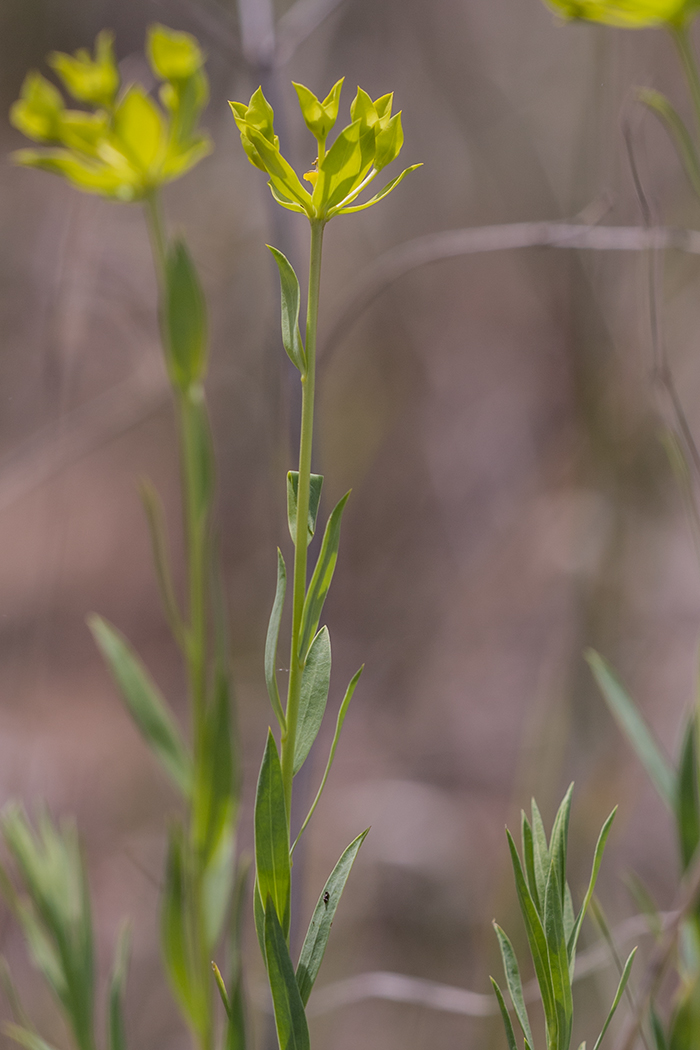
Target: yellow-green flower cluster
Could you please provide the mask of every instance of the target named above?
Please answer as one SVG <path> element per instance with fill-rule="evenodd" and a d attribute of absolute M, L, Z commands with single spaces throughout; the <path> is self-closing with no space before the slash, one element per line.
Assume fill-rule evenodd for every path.
<path fill-rule="evenodd" d="M 286 209 L 304 213 L 312 220 L 327 221 L 334 216 L 362 210 L 375 204 L 393 190 L 404 177 L 420 165 L 412 165 L 386 185 L 382 191 L 362 204 L 353 203 L 379 172 L 397 157 L 403 145 L 401 114 L 392 115 L 393 94 L 384 95 L 373 102 L 370 96 L 359 87 L 350 109 L 351 123 L 340 132 L 330 147 L 326 148 L 326 140 L 337 119 L 342 80 L 339 80 L 322 102 L 305 85 L 295 84 L 304 121 L 317 142 L 317 157 L 313 169 L 302 176 L 313 187 L 308 191 L 280 151 L 279 140 L 273 128 L 274 112 L 259 87 L 247 104 L 235 102 L 230 103 L 240 133 L 243 147 L 251 163 L 269 175 L 269 184 L 273 197 Z"/>
<path fill-rule="evenodd" d="M 203 69 L 204 57 L 194 37 L 156 24 L 148 29 L 146 50 L 151 68 L 160 82 L 160 107 L 140 85 L 128 85 L 120 91 L 120 78 L 114 57 L 112 33 L 103 30 L 97 37 L 93 58 L 84 48 L 72 55 L 55 52 L 47 59 L 68 93 L 77 101 L 91 107 L 92 112 L 67 108 L 59 90 L 38 72 L 31 72 L 25 79 L 19 100 L 12 106 L 10 120 L 23 134 L 49 148 L 20 150 L 14 154 L 15 162 L 59 174 L 82 190 L 125 201 L 141 200 L 157 187 L 184 174 L 211 151 L 210 139 L 196 127 L 202 110 L 208 99 L 208 82 Z"/>
<path fill-rule="evenodd" d="M 683 26 L 693 17 L 699 7 L 698 0 L 545 0 L 546 4 L 559 14 L 567 19 L 592 21 L 627 28 L 642 28 L 657 25 Z"/>

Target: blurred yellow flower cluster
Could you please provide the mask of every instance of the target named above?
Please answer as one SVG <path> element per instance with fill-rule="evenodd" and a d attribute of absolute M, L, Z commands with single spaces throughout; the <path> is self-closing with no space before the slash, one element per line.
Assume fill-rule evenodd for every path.
<path fill-rule="evenodd" d="M 699 0 L 545 0 L 546 4 L 560 15 L 570 20 L 583 20 L 630 28 L 641 28 L 658 25 L 683 26 L 693 17 L 699 7 Z"/>
<path fill-rule="evenodd" d="M 125 201 L 140 200 L 157 187 L 184 174 L 211 151 L 210 139 L 197 128 L 200 114 L 208 99 L 208 82 L 203 69 L 204 57 L 194 37 L 156 25 L 149 27 L 146 50 L 150 65 L 160 83 L 160 107 L 140 85 L 128 85 L 120 92 L 120 77 L 114 58 L 112 33 L 103 30 L 97 37 L 93 58 L 84 48 L 72 56 L 54 51 L 48 60 L 68 94 L 92 110 L 66 108 L 61 92 L 37 71 L 27 74 L 19 100 L 13 105 L 9 119 L 25 135 L 49 148 L 20 150 L 13 155 L 17 163 L 47 170 L 62 176 L 82 190 Z"/>

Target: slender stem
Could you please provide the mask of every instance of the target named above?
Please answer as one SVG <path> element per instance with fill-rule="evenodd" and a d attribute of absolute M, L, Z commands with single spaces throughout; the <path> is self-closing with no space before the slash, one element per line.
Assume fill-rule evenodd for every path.
<path fill-rule="evenodd" d="M 300 651 L 303 610 L 306 591 L 308 530 L 308 519 L 314 411 L 317 329 L 324 220 L 312 220 L 306 329 L 306 369 L 301 378 L 302 388 L 302 411 L 299 462 L 293 589 L 293 609 L 289 683 L 286 716 L 286 728 L 281 741 L 281 763 L 288 822 L 291 816 L 293 769 L 301 680 L 306 654 Z"/>
<path fill-rule="evenodd" d="M 700 76 L 694 51 L 692 45 L 688 25 L 684 23 L 672 27 L 670 31 L 676 45 L 688 85 L 692 100 L 699 134 L 700 132 Z"/>
<path fill-rule="evenodd" d="M 194 384 L 184 391 L 171 381 L 179 418 L 183 496 L 183 512 L 187 557 L 188 585 L 188 613 L 184 632 L 184 650 L 191 697 L 195 763 L 198 769 L 204 759 L 206 702 L 207 640 L 208 527 L 209 509 L 207 486 L 201 472 L 210 470 L 210 465 L 203 462 L 202 443 L 208 441 L 206 410 L 201 384 Z M 214 1022 L 209 949 L 207 943 L 202 873 L 196 844 L 193 840 L 194 824 L 190 811 L 189 827 L 190 877 L 186 921 L 189 926 L 193 959 L 201 975 L 203 995 L 207 1004 L 205 1022 L 197 1034 L 200 1050 L 212 1050 L 214 1043 Z M 167 237 L 158 194 L 154 190 L 144 201 L 158 283 L 161 312 L 167 289 Z"/>

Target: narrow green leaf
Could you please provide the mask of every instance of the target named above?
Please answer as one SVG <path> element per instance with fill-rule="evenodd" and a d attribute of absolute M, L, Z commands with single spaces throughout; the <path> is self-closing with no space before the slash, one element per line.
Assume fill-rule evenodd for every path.
<path fill-rule="evenodd" d="M 364 210 L 378 203 L 392 192 L 406 176 L 419 168 L 423 165 L 419 163 L 411 166 L 406 169 L 393 179 L 377 194 L 369 200 L 360 205 L 350 206 L 345 205 L 342 200 L 337 207 L 338 214 L 347 214 Z M 349 194 L 350 201 L 355 198 Z"/>
<path fill-rule="evenodd" d="M 237 789 L 230 707 L 229 682 L 225 669 L 217 667 L 213 695 L 202 717 L 196 747 L 192 805 L 192 840 L 199 857 L 202 870 L 206 871 L 215 856 L 221 863 L 221 845 L 231 839 L 237 806 Z"/>
<path fill-rule="evenodd" d="M 282 252 L 272 246 L 267 245 L 275 260 L 279 271 L 281 290 L 281 324 L 283 345 L 291 361 L 303 376 L 306 371 L 306 357 L 299 327 L 300 299 L 300 289 L 298 279 L 293 268 Z"/>
<path fill-rule="evenodd" d="M 277 548 L 278 562 L 276 591 L 266 638 L 264 663 L 265 667 L 265 675 L 269 698 L 279 724 L 283 730 L 286 726 L 286 719 L 282 708 L 276 674 L 276 662 L 280 625 L 284 604 L 286 589 L 286 566 L 281 551 Z"/>
<path fill-rule="evenodd" d="M 540 905 L 534 859 L 534 848 L 532 828 L 526 816 L 524 811 L 521 811 L 521 838 L 523 851 L 524 867 L 524 872 L 533 901 L 539 913 Z"/>
<path fill-rule="evenodd" d="M 7 1036 L 25 1048 L 25 1050 L 56 1050 L 53 1046 L 47 1042 L 37 1033 L 20 1025 L 12 1023 L 7 1023 L 3 1025 L 3 1030 Z"/>
<path fill-rule="evenodd" d="M 297 505 L 299 476 L 298 471 L 289 471 L 287 475 L 287 502 L 289 531 L 293 543 L 296 544 L 297 537 L 296 533 Z M 323 475 L 310 474 L 310 484 L 307 545 L 311 540 L 315 532 L 323 480 Z"/>
<path fill-rule="evenodd" d="M 310 820 L 320 799 L 332 766 L 337 746 L 349 705 L 360 677 L 364 669 L 364 664 L 353 677 L 348 686 L 337 717 L 335 730 L 325 770 L 317 793 L 290 851 L 293 852 Z"/>
<path fill-rule="evenodd" d="M 568 951 L 569 963 L 572 973 L 575 960 L 576 949 L 582 923 L 594 892 L 597 879 L 601 864 L 606 843 L 618 808 L 615 807 L 603 825 L 596 844 L 589 884 L 581 908 L 576 918 L 573 930 L 568 940 Z"/>
<path fill-rule="evenodd" d="M 537 901 L 538 912 L 542 918 L 546 885 L 550 862 L 550 856 L 545 829 L 537 803 L 533 797 L 531 801 L 532 819 L 534 868 L 537 891 L 537 897 L 532 899 Z"/>
<path fill-rule="evenodd" d="M 302 1002 L 306 1005 L 318 973 L 325 951 L 332 924 L 339 901 L 357 854 L 369 831 L 368 828 L 351 842 L 341 856 L 326 883 L 317 903 L 309 925 L 301 951 L 296 972 L 296 979 Z"/>
<path fill-rule="evenodd" d="M 174 995 L 190 1025 L 199 1035 L 206 1030 L 208 1007 L 207 995 L 199 985 L 191 969 L 193 950 L 186 917 L 189 909 L 188 876 L 185 859 L 185 846 L 182 828 L 175 824 L 170 830 L 169 843 L 161 910 L 161 936 L 162 954 L 167 975 Z"/>
<path fill-rule="evenodd" d="M 602 1030 L 594 1046 L 593 1050 L 598 1050 L 619 1004 L 629 979 L 631 968 L 637 950 L 636 946 L 630 954 L 625 964 L 620 980 L 614 1000 Z"/>
<path fill-rule="evenodd" d="M 109 1050 L 126 1050 L 127 1044 L 123 1012 L 123 1001 L 128 965 L 130 942 L 129 928 L 125 925 L 121 930 L 117 945 L 109 989 L 108 1046 Z"/>
<path fill-rule="evenodd" d="M 497 998 L 498 1003 L 505 1028 L 508 1046 L 508 1050 L 518 1050 L 512 1023 L 500 988 L 494 978 L 490 977 L 491 983 Z"/>
<path fill-rule="evenodd" d="M 273 1004 L 278 1039 L 281 1050 L 309 1050 L 309 1035 L 304 1008 L 298 988 L 291 959 L 283 931 L 278 919 L 273 899 L 268 894 L 265 910 L 265 954 L 269 981 Z"/>
<path fill-rule="evenodd" d="M 668 1050 L 668 1045 L 662 1023 L 656 1010 L 653 1004 L 650 1007 L 650 1026 L 655 1045 L 653 1050 Z"/>
<path fill-rule="evenodd" d="M 518 963 L 511 942 L 500 926 L 494 922 L 493 924 L 498 938 L 508 990 L 521 1028 L 526 1039 L 532 1044 L 533 1040 L 523 993 L 522 983 Z"/>
<path fill-rule="evenodd" d="M 566 866 L 568 833 L 573 786 L 573 782 L 569 787 L 555 817 L 550 842 L 550 863 L 554 862 L 557 866 L 557 876 L 560 893 L 560 905 L 563 910 L 564 897 L 566 884 Z"/>
<path fill-rule="evenodd" d="M 215 981 L 223 1005 L 228 1018 L 230 1021 L 231 1013 L 231 1006 L 229 998 L 222 975 L 216 962 L 212 962 L 212 967 L 214 974 Z"/>
<path fill-rule="evenodd" d="M 339 502 L 331 513 L 325 531 L 317 563 L 314 570 L 304 605 L 299 656 L 303 659 L 317 630 L 321 614 L 332 579 L 337 560 L 342 514 L 350 492 L 348 492 Z"/>
<path fill-rule="evenodd" d="M 256 875 L 261 901 L 271 897 L 286 938 L 289 932 L 291 875 L 288 826 L 283 782 L 279 758 L 274 738 L 270 730 L 258 780 L 254 818 Z"/>
<path fill-rule="evenodd" d="M 674 810 L 675 792 L 675 777 L 672 767 L 661 751 L 652 734 L 637 708 L 614 674 L 607 662 L 596 651 L 588 650 L 586 657 L 599 687 L 613 715 L 644 766 L 662 799 L 672 811 Z"/>
<path fill-rule="evenodd" d="M 694 141 L 680 116 L 667 98 L 660 92 L 648 89 L 641 89 L 638 93 L 639 99 L 661 120 L 674 144 L 688 179 L 696 194 L 700 194 L 700 162 Z"/>
<path fill-rule="evenodd" d="M 558 859 L 558 846 L 553 847 L 544 907 L 544 926 L 550 965 L 552 988 L 555 1006 L 558 1035 L 558 1046 L 568 1048 L 570 1044 L 573 1013 L 573 1004 L 570 979 L 566 939 L 564 934 L 561 892 Z"/>
<path fill-rule="evenodd" d="M 192 764 L 186 746 L 159 690 L 125 638 L 111 625 L 99 616 L 92 615 L 88 619 L 88 625 L 128 708 L 145 741 L 170 777 L 186 798 L 190 796 L 192 788 Z"/>
<path fill-rule="evenodd" d="M 172 383 L 184 392 L 194 383 L 200 382 L 204 377 L 206 369 L 207 347 L 207 328 L 205 300 L 195 266 L 184 240 L 178 238 L 169 249 L 165 269 L 164 340 L 169 375 Z"/>
<path fill-rule="evenodd" d="M 328 628 L 324 626 L 315 637 L 309 649 L 302 675 L 293 771 L 296 776 L 306 759 L 320 728 L 325 710 L 330 686 L 331 666 L 331 646 Z"/>
<path fill-rule="evenodd" d="M 676 817 L 682 868 L 683 872 L 687 869 L 696 851 L 700 838 L 700 800 L 698 794 L 698 781 L 697 726 L 695 713 L 689 718 L 686 728 L 682 747 L 678 773 L 676 796 Z"/>
<path fill-rule="evenodd" d="M 258 883 L 256 878 L 254 886 L 253 906 L 254 918 L 254 923 L 259 946 L 264 960 L 265 957 L 264 934 L 264 910 L 262 904 Z"/>
<path fill-rule="evenodd" d="M 540 990 L 548 1032 L 555 1034 L 558 1030 L 558 1020 L 554 998 L 548 951 L 544 928 L 526 883 L 519 856 L 510 832 L 506 831 L 514 871 L 517 893 Z"/>
<path fill-rule="evenodd" d="M 252 857 L 245 853 L 237 865 L 236 875 L 232 897 L 228 957 L 229 1014 L 225 1040 L 225 1050 L 245 1050 L 248 1045 L 245 996 L 242 959 L 242 945 L 244 925 L 244 907 L 247 895 L 246 890 Z"/>

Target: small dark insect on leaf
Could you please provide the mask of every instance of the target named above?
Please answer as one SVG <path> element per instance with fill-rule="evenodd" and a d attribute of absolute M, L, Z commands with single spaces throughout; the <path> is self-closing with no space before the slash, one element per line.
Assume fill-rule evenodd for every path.
<path fill-rule="evenodd" d="M 330 899 L 329 892 L 325 891 L 323 895 L 323 899 L 324 905 L 328 905 Z"/>

